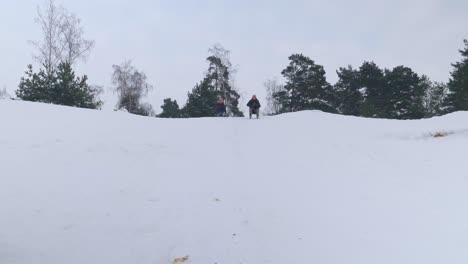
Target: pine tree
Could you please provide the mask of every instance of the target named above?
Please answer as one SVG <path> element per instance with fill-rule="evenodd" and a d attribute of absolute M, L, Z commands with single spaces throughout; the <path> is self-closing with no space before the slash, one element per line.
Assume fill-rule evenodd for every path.
<path fill-rule="evenodd" d="M 378 118 L 384 116 L 383 111 L 384 113 L 383 106 L 387 100 L 389 100 L 388 96 L 385 89 L 385 85 L 384 74 L 383 70 L 378 67 L 374 62 L 364 62 L 359 71 L 359 79 L 360 85 L 365 98 L 363 103 L 361 107 L 361 115 L 365 117 L 371 117 Z"/>
<path fill-rule="evenodd" d="M 293 112 L 305 110 L 313 110 L 315 109 L 330 112 L 336 112 L 331 102 L 332 88 L 330 84 L 326 80 L 325 71 L 323 66 L 315 64 L 315 62 L 309 58 L 301 54 L 295 54 L 289 57 L 290 63 L 288 67 L 282 71 L 282 75 L 286 78 L 285 90 L 277 93 L 275 97 L 283 107 L 282 112 Z"/>
<path fill-rule="evenodd" d="M 385 118 L 404 119 L 419 119 L 424 117 L 424 112 L 423 101 L 425 93 L 425 90 L 420 77 L 408 67 L 399 66 L 391 70 L 385 70 L 386 87 L 387 85 L 386 92 L 390 92 L 389 97 L 383 105 Z"/>
<path fill-rule="evenodd" d="M 339 112 L 345 115 L 361 116 L 361 109 L 364 101 L 364 97 L 361 83 L 359 71 L 354 69 L 350 65 L 346 68 L 340 68 L 337 72 L 339 79 L 337 83 L 335 84 L 334 89 L 338 99 L 337 102 Z"/>
<path fill-rule="evenodd" d="M 163 118 L 180 118 L 181 116 L 181 110 L 176 100 L 173 101 L 171 98 L 166 98 L 168 99 L 164 99 L 164 103 L 161 107 L 163 111 L 162 112 L 158 117 Z"/>
<path fill-rule="evenodd" d="M 213 86 L 211 84 L 211 79 L 205 78 L 201 83 L 196 85 L 193 89 L 188 95 L 188 100 L 182 111 L 184 117 L 215 117 L 215 106 L 217 99 L 218 94 L 219 96 L 219 91 L 215 91 Z"/>
<path fill-rule="evenodd" d="M 76 77 L 74 72 L 69 63 L 62 63 L 58 65 L 57 69 L 52 69 L 48 75 L 45 70 L 40 69 L 39 73 L 34 73 L 33 69 L 31 65 L 28 66 L 27 76 L 22 78 L 20 82 L 19 88 L 16 92 L 17 98 L 27 101 L 49 103 L 84 108 L 96 109 L 102 107 L 102 101 L 98 98 L 101 91 L 100 87 L 90 87 L 87 83 L 87 76 L 80 77 Z"/>
<path fill-rule="evenodd" d="M 97 97 L 100 92 L 100 87 L 92 87 L 87 84 L 88 78 L 86 75 L 82 77 L 76 77 L 74 71 L 69 63 L 60 63 L 56 73 L 56 83 L 54 84 L 50 94 L 52 103 L 83 108 L 87 108 L 96 109 L 102 107 L 102 101 Z"/>
<path fill-rule="evenodd" d="M 448 112 L 457 111 L 468 111 L 468 40 L 464 40 L 465 48 L 459 51 L 462 56 L 462 60 L 453 64 L 454 70 L 452 71 L 450 80 L 448 84 L 449 89 L 449 93 L 446 104 Z"/>
<path fill-rule="evenodd" d="M 229 51 L 226 50 L 219 45 L 215 45 L 214 49 L 210 49 L 211 56 L 207 58 L 209 65 L 209 67 L 205 77 L 202 82 L 194 87 L 191 93 L 188 94 L 188 100 L 182 111 L 183 116 L 188 117 L 208 117 L 215 116 L 215 107 L 218 96 L 223 97 L 228 115 L 238 117 L 244 117 L 243 113 L 238 109 L 240 94 L 232 87 L 231 74 L 232 71 L 229 59 Z"/>
<path fill-rule="evenodd" d="M 49 95 L 50 85 L 47 85 L 47 83 L 50 79 L 44 70 L 40 69 L 39 73 L 34 73 L 32 65 L 28 65 L 28 69 L 25 73 L 27 77 L 22 77 L 18 88 L 15 93 L 16 93 L 17 98 L 26 101 L 50 103 Z"/>
<path fill-rule="evenodd" d="M 206 59 L 209 63 L 209 68 L 207 73 L 206 80 L 210 82 L 211 87 L 222 96 L 225 101 L 227 112 L 230 116 L 240 117 L 244 116 L 242 112 L 238 109 L 240 95 L 237 92 L 231 85 L 230 78 L 230 72 L 228 66 L 226 66 L 221 58 L 215 56 L 211 56 Z"/>

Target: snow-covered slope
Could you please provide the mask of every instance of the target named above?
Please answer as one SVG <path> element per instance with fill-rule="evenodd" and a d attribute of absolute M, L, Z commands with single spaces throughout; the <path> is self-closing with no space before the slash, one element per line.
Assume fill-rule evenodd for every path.
<path fill-rule="evenodd" d="M 311 111 L 255 120 L 229 118 L 178 120 L 163 120 L 139 117 L 123 113 L 90 111 L 49 105 L 0 100 L 0 264 L 172 264 L 175 258 L 189 256 L 187 263 L 207 264 L 314 263 L 319 264 L 468 263 L 468 178 L 466 153 L 468 144 L 468 113 L 462 113 L 421 121 L 390 121 L 338 116 Z M 429 135 L 438 131 L 451 132 L 448 137 L 435 139 Z"/>

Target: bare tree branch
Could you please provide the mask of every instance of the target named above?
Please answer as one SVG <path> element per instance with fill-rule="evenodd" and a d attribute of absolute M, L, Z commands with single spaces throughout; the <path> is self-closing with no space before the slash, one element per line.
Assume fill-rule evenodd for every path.
<path fill-rule="evenodd" d="M 72 14 L 65 14 L 63 23 L 61 26 L 61 36 L 62 34 L 61 43 L 64 48 L 61 53 L 61 62 L 66 62 L 72 65 L 78 60 L 81 59 L 85 60 L 95 45 L 94 41 L 84 39 L 84 30 L 81 26 L 81 21 L 76 15 Z"/>

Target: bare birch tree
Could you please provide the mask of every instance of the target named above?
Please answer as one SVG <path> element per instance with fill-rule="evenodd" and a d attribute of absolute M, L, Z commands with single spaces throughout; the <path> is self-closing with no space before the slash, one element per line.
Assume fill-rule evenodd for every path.
<path fill-rule="evenodd" d="M 37 48 L 37 53 L 33 56 L 41 65 L 45 67 L 47 73 L 51 74 L 53 70 L 59 62 L 57 55 L 60 51 L 60 44 L 61 26 L 63 23 L 63 10 L 56 6 L 54 1 L 50 0 L 44 7 L 44 9 L 37 7 L 37 15 L 36 22 L 40 25 L 42 33 L 42 40 L 38 41 L 34 41 L 30 42 Z"/>
<path fill-rule="evenodd" d="M 131 63 L 131 61 L 127 61 L 119 65 L 114 65 L 113 68 L 112 82 L 114 85 L 113 90 L 119 97 L 117 105 L 117 109 L 126 109 L 129 113 L 144 115 L 150 115 L 154 111 L 146 104 L 141 104 L 141 99 L 148 94 L 152 87 L 147 81 L 147 77 L 145 73 L 137 70 Z"/>
<path fill-rule="evenodd" d="M 84 30 L 81 26 L 81 20 L 74 15 L 70 13 L 64 8 L 56 4 L 54 0 L 48 0 L 43 8 L 37 7 L 37 16 L 36 21 L 41 28 L 42 38 L 40 41 L 30 41 L 37 50 L 37 52 L 33 57 L 44 67 L 49 75 L 61 63 L 68 63 L 71 65 L 75 64 L 78 59 L 85 59 L 94 46 L 94 41 L 84 39 Z"/>
<path fill-rule="evenodd" d="M 266 108 L 267 113 L 271 115 L 275 115 L 280 113 L 282 108 L 281 104 L 275 97 L 276 94 L 284 90 L 284 85 L 280 84 L 276 78 L 274 78 L 266 81 L 265 81 L 264 85 L 266 89 L 267 95 L 266 100 L 267 98 L 267 110 Z"/>
<path fill-rule="evenodd" d="M 84 30 L 81 26 L 81 21 L 76 15 L 72 14 L 65 14 L 61 28 L 61 37 L 60 42 L 62 49 L 61 49 L 60 60 L 62 62 L 68 63 L 72 65 L 80 59 L 86 60 L 89 54 L 95 45 L 95 41 L 84 39 Z"/>

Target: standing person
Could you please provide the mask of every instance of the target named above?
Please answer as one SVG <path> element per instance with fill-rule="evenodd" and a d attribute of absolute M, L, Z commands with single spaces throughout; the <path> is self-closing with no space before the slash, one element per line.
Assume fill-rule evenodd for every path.
<path fill-rule="evenodd" d="M 225 100 L 221 97 L 218 97 L 218 99 L 215 109 L 216 107 L 216 115 L 217 117 L 221 117 L 226 116 L 226 107 L 224 101 Z"/>
<path fill-rule="evenodd" d="M 248 102 L 247 106 L 249 107 L 249 116 L 251 119 L 253 114 L 255 114 L 257 116 L 257 120 L 259 118 L 259 114 L 261 106 L 260 102 L 259 101 L 256 96 L 257 95 L 253 95 L 252 99 Z"/>

